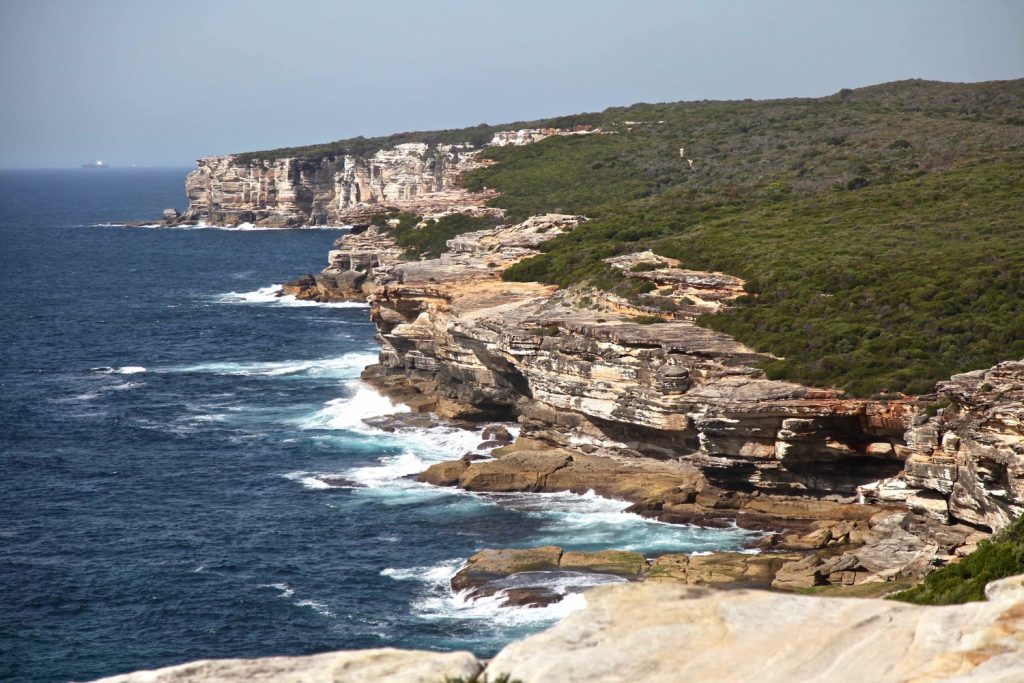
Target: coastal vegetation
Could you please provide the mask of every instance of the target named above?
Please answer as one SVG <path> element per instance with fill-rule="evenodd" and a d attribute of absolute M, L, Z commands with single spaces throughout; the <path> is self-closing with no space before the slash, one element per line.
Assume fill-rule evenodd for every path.
<path fill-rule="evenodd" d="M 989 582 L 1005 577 L 1024 573 L 1024 517 L 989 539 L 980 543 L 978 549 L 957 563 L 948 565 L 929 574 L 922 583 L 908 590 L 895 594 L 892 599 L 923 605 L 944 605 L 985 600 L 984 589 Z"/>
<path fill-rule="evenodd" d="M 682 268 L 723 271 L 745 279 L 747 294 L 724 313 L 702 317 L 699 322 L 776 357 L 762 366 L 769 377 L 837 388 L 862 396 L 924 393 L 952 374 L 1024 356 L 1024 80 L 970 84 L 954 84 L 912 80 L 856 89 L 817 99 L 639 104 L 559 119 L 351 140 L 242 155 L 241 160 L 295 156 L 310 161 L 341 153 L 366 154 L 404 141 L 485 143 L 497 131 L 528 127 L 595 125 L 598 134 L 553 137 L 525 146 L 489 147 L 483 155 L 498 163 L 470 172 L 462 181 L 469 190 L 497 189 L 492 205 L 506 210 L 509 222 L 546 212 L 585 214 L 590 220 L 542 245 L 542 253 L 505 270 L 504 279 L 570 285 L 583 283 L 622 295 L 655 310 L 673 311 L 672 302 L 662 302 L 650 283 L 610 267 L 603 259 L 646 249 L 680 260 Z M 419 229 L 409 215 L 390 230 L 410 255 L 436 257 L 455 234 L 490 226 L 485 219 L 449 216 Z M 656 266 L 640 263 L 635 273 Z"/>
<path fill-rule="evenodd" d="M 492 216 L 471 216 L 464 214 L 449 214 L 437 219 L 424 219 L 418 215 L 404 212 L 398 213 L 379 214 L 372 220 L 400 246 L 405 247 L 407 258 L 436 258 L 445 251 L 447 241 L 463 233 L 492 228 L 501 223 L 501 220 Z"/>
<path fill-rule="evenodd" d="M 770 377 L 844 389 L 851 394 L 924 393 L 951 374 L 1024 355 L 1024 81 L 961 85 L 909 81 L 838 93 L 825 99 L 764 102 L 707 102 L 636 106 L 603 113 L 602 129 L 611 134 L 549 139 L 525 148 L 495 148 L 486 153 L 501 163 L 473 172 L 466 182 L 473 190 L 486 186 L 502 192 L 492 203 L 507 209 L 513 219 L 546 211 L 582 212 L 592 219 L 575 231 L 542 245 L 542 254 L 506 270 L 506 280 L 536 280 L 565 286 L 582 282 L 623 293 L 623 275 L 608 268 L 602 259 L 645 249 L 680 260 L 684 268 L 718 270 L 745 278 L 748 294 L 724 313 L 699 320 L 777 358 L 763 366 Z"/>

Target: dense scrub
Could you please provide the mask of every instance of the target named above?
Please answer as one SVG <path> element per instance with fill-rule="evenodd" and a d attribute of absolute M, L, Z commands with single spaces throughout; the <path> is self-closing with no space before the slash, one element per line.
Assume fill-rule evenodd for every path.
<path fill-rule="evenodd" d="M 543 245 L 543 253 L 505 271 L 506 280 L 540 280 L 564 286 L 584 282 L 628 296 L 643 296 L 643 288 L 602 262 L 610 256 L 645 249 L 680 259 L 685 267 L 726 271 L 747 279 L 749 294 L 728 312 L 700 320 L 778 358 L 764 366 L 770 376 L 867 395 L 884 392 L 924 393 L 951 374 L 1024 356 L 1024 80 L 971 84 L 906 81 L 850 90 L 820 99 L 642 104 L 558 119 L 339 142 L 243 155 L 252 159 L 295 155 L 308 161 L 342 152 L 363 154 L 404 141 L 484 143 L 497 131 L 525 127 L 598 125 L 602 133 L 550 138 L 528 146 L 489 148 L 484 154 L 500 163 L 472 172 L 463 181 L 469 189 L 495 188 L 501 193 L 492 203 L 507 210 L 511 221 L 550 211 L 586 214 L 591 220 Z M 400 226 L 395 233 L 411 254 L 436 255 L 453 235 L 488 225 L 448 217 L 422 231 Z M 644 302 L 658 306 L 649 293 Z"/>
<path fill-rule="evenodd" d="M 525 148 L 500 148 L 488 153 L 502 163 L 473 173 L 466 183 L 500 189 L 496 202 L 515 217 L 555 210 L 584 213 L 594 219 L 542 246 L 545 253 L 506 270 L 507 280 L 542 280 L 564 286 L 583 281 L 621 291 L 621 279 L 600 261 L 610 256 L 646 248 L 680 259 L 685 267 L 726 271 L 747 279 L 749 295 L 728 312 L 700 321 L 781 358 L 764 366 L 771 377 L 842 388 L 855 395 L 886 392 L 922 393 L 951 374 L 1024 355 L 1024 81 L 963 85 L 911 81 L 840 93 L 827 99 L 766 102 L 710 102 L 639 106 L 604 112 L 606 135 L 550 139 Z"/>
<path fill-rule="evenodd" d="M 411 213 L 378 214 L 373 221 L 400 246 L 405 247 L 407 258 L 436 258 L 445 251 L 447 241 L 463 233 L 492 228 L 499 224 L 501 220 L 488 216 L 475 217 L 462 214 L 450 214 L 439 219 L 428 219 L 424 225 L 418 227 L 423 221 L 422 217 Z"/>
<path fill-rule="evenodd" d="M 570 128 L 578 125 L 593 124 L 597 121 L 598 114 L 580 114 L 532 121 L 526 121 L 497 125 L 480 124 L 471 128 L 399 133 L 385 136 L 367 138 L 362 136 L 326 143 L 234 154 L 236 163 L 248 164 L 254 161 L 271 160 L 282 158 L 295 158 L 308 162 L 315 162 L 322 159 L 344 155 L 369 156 L 379 150 L 391 148 L 398 144 L 420 142 L 432 145 L 441 144 L 468 144 L 474 147 L 480 147 L 490 142 L 496 132 L 526 128 L 541 128 L 545 127 Z"/>
<path fill-rule="evenodd" d="M 923 605 L 945 605 L 984 600 L 984 588 L 986 584 L 997 579 L 1024 573 L 1024 519 L 1018 519 L 1015 523 L 992 538 L 980 544 L 977 550 L 960 561 L 941 568 L 928 575 L 921 584 L 911 589 L 895 594 L 892 599 Z"/>

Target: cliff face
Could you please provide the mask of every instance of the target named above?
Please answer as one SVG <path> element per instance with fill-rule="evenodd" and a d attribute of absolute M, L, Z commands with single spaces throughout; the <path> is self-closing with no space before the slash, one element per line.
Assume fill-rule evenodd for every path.
<path fill-rule="evenodd" d="M 407 143 L 364 157 L 347 155 L 311 162 L 290 158 L 240 163 L 232 156 L 207 157 L 198 161 L 198 167 L 185 181 L 190 206 L 179 221 L 229 225 L 247 222 L 269 227 L 327 224 L 343 224 L 364 221 L 373 213 L 386 209 L 408 210 L 420 212 L 481 205 L 491 194 L 485 193 L 473 194 L 457 188 L 456 183 L 464 172 L 480 166 L 479 151 L 464 145 L 429 145 L 422 143 Z"/>
<path fill-rule="evenodd" d="M 834 392 L 768 379 L 754 364 L 767 357 L 692 321 L 703 312 L 718 310 L 742 292 L 742 281 L 726 274 L 694 271 L 646 252 L 608 260 L 630 276 L 650 280 L 663 295 L 687 302 L 671 319 L 600 291 L 501 281 L 502 270 L 535 252 L 541 242 L 578 226 L 580 216 L 545 215 L 514 225 L 462 235 L 448 242 L 448 252 L 433 260 L 404 261 L 398 248 L 376 229 L 340 238 L 324 273 L 292 288 L 302 297 L 369 299 L 382 344 L 379 364 L 366 370 L 365 379 L 417 407 L 448 417 L 518 419 L 523 426 L 519 442 L 493 462 L 448 464 L 424 474 L 426 481 L 478 490 L 594 490 L 633 501 L 635 510 L 667 521 L 708 523 L 728 519 L 750 527 L 784 529 L 782 545 L 805 549 L 846 546 L 840 561 L 824 556 L 790 568 L 780 583 L 789 587 L 917 575 L 971 548 L 986 530 L 1000 529 L 1024 510 L 1024 440 L 1020 410 L 1024 363 L 1007 363 L 986 371 L 956 377 L 932 397 L 883 400 L 844 399 Z"/>

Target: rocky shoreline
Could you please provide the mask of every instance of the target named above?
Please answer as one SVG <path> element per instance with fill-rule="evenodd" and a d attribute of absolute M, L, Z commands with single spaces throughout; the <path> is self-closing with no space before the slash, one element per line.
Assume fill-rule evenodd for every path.
<path fill-rule="evenodd" d="M 667 522 L 707 525 L 733 524 L 766 532 L 761 550 L 805 553 L 781 567 L 777 587 L 793 588 L 913 580 L 959 557 L 1020 514 L 1024 500 L 1020 400 L 1024 383 L 1024 363 L 1012 362 L 954 378 L 931 396 L 871 400 L 843 398 L 836 393 L 767 379 L 752 364 L 764 357 L 728 337 L 694 325 L 696 315 L 726 305 L 742 284 L 724 274 L 688 271 L 668 261 L 639 274 L 693 303 L 694 311 L 637 322 L 641 311 L 616 297 L 592 290 L 559 290 L 542 284 L 501 282 L 501 270 L 535 252 L 542 241 L 578 225 L 582 216 L 549 215 L 455 238 L 441 258 L 409 262 L 376 226 L 339 239 L 325 271 L 290 282 L 283 292 L 315 300 L 369 300 L 382 346 L 379 363 L 364 370 L 363 380 L 414 410 L 457 420 L 517 420 L 523 429 L 516 443 L 496 449 L 492 460 L 457 460 L 432 466 L 419 477 L 423 482 L 475 491 L 594 492 L 633 503 L 631 511 Z M 624 266 L 658 257 L 641 254 L 618 261 Z"/>

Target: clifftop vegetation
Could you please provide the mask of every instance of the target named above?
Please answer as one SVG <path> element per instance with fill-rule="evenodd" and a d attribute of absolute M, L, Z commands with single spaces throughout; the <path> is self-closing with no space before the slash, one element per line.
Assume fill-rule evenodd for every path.
<path fill-rule="evenodd" d="M 313 162 L 342 155 L 369 156 L 382 149 L 388 149 L 403 143 L 420 142 L 432 145 L 468 143 L 474 147 L 480 147 L 491 141 L 497 132 L 527 128 L 569 128 L 579 125 L 596 123 L 599 114 L 579 114 L 538 120 L 495 125 L 482 124 L 469 128 L 400 133 L 384 136 L 366 138 L 361 136 L 326 143 L 235 154 L 235 161 L 243 165 L 256 161 L 273 160 L 284 158 L 295 158 L 305 162 Z"/>
<path fill-rule="evenodd" d="M 341 153 L 364 154 L 405 141 L 486 143 L 496 131 L 527 127 L 596 125 L 604 134 L 550 138 L 527 146 L 488 148 L 484 155 L 501 163 L 472 172 L 463 181 L 469 189 L 495 188 L 501 193 L 491 204 L 507 209 L 511 220 L 551 211 L 585 214 L 593 220 L 543 245 L 543 253 L 506 270 L 505 278 L 569 285 L 584 282 L 631 297 L 643 294 L 602 259 L 645 249 L 681 260 L 683 267 L 724 271 L 745 278 L 749 293 L 726 312 L 699 321 L 779 358 L 764 367 L 769 376 L 870 395 L 886 392 L 924 393 L 951 374 L 1024 356 L 1024 80 L 968 84 L 954 84 L 912 80 L 842 91 L 820 99 L 640 104 L 556 119 L 365 139 L 239 155 L 241 161 L 292 156 L 310 161 Z M 447 239 L 462 231 L 484 227 L 479 222 L 450 219 L 423 231 L 395 228 L 410 253 L 436 254 Z"/>
<path fill-rule="evenodd" d="M 700 323 L 731 334 L 747 344 L 780 357 L 764 367 L 771 377 L 840 388 L 858 396 L 887 392 L 924 393 L 954 372 L 990 366 L 1001 360 L 1024 357 L 1024 80 L 964 85 L 908 81 L 849 91 L 819 99 L 637 105 L 603 111 L 599 125 L 612 134 L 548 139 L 523 148 L 492 148 L 486 155 L 503 162 L 475 172 L 465 181 L 471 188 L 490 187 L 502 192 L 493 202 L 517 218 L 546 211 L 580 212 L 593 218 L 577 230 L 544 244 L 542 254 L 506 270 L 506 280 L 541 280 L 563 286 L 583 281 L 627 293 L 621 277 L 603 264 L 602 258 L 649 248 L 682 261 L 683 267 L 724 271 L 747 279 L 750 294 L 724 314 L 704 317 Z"/>

